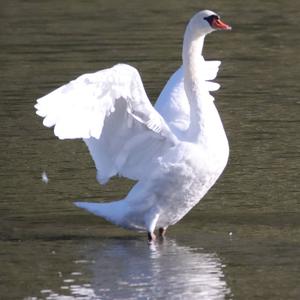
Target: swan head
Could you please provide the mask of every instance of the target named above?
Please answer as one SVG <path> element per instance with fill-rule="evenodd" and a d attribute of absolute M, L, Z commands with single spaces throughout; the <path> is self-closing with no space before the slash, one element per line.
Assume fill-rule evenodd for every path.
<path fill-rule="evenodd" d="M 216 30 L 231 30 L 231 27 L 222 21 L 221 20 L 219 15 L 212 11 L 208 10 L 202 10 L 194 15 L 190 21 L 188 27 L 192 30 L 194 34 L 200 36 L 208 34 Z"/>

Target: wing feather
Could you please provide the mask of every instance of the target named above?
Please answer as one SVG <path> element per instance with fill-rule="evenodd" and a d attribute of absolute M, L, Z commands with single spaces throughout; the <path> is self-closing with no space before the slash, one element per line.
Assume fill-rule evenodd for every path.
<path fill-rule="evenodd" d="M 133 179 L 141 179 L 146 170 L 150 170 L 155 160 L 167 149 L 176 143 L 177 139 L 159 113 L 154 109 L 145 92 L 141 79 L 137 70 L 129 65 L 120 64 L 108 69 L 103 70 L 95 73 L 83 75 L 38 100 L 35 106 L 38 115 L 44 118 L 43 124 L 48 128 L 54 126 L 54 134 L 61 139 L 83 138 L 88 147 L 97 168 L 97 178 L 102 183 L 106 182 L 111 176 L 118 174 Z"/>
<path fill-rule="evenodd" d="M 184 85 L 184 80 L 183 67 L 181 66 L 170 78 L 161 93 L 158 99 L 155 104 L 156 109 L 165 120 L 173 132 L 179 137 L 183 138 L 184 131 L 189 127 L 190 119 L 190 108 L 188 100 L 185 92 Z M 210 95 L 209 92 L 218 90 L 220 88 L 220 84 L 210 81 L 215 79 L 217 75 L 221 61 L 205 61 L 203 57 L 198 58 L 203 60 L 203 68 L 199 72 L 201 71 L 204 82 L 203 88 L 207 89 L 207 97 L 212 101 L 215 99 Z"/>

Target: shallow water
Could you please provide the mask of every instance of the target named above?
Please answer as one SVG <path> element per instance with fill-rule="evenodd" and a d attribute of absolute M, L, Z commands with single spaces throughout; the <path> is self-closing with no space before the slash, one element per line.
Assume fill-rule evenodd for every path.
<path fill-rule="evenodd" d="M 91 1 L 87 4 L 80 1 L 53 1 L 46 3 L 34 0 L 2 1 L 0 13 L 0 60 L 2 71 L 0 75 L 1 160 L 0 245 L 0 299 L 300 299 L 300 289 L 299 146 L 299 39 L 297 28 L 300 13 L 300 4 L 283 1 L 252 1 L 249 5 L 239 0 L 231 4 L 216 0 L 212 6 L 209 1 L 190 1 L 186 4 L 179 0 L 154 2 L 146 1 Z M 119 199 L 127 193 L 132 183 L 116 178 L 104 187 L 97 185 L 93 164 L 82 141 L 57 141 L 50 130 L 42 127 L 41 120 L 34 113 L 33 106 L 36 99 L 80 74 L 106 68 L 120 61 L 130 63 L 140 70 L 149 97 L 155 100 L 168 77 L 180 64 L 181 41 L 185 23 L 195 12 L 204 6 L 217 11 L 234 27 L 232 32 L 215 33 L 207 38 L 205 53 L 206 59 L 220 59 L 223 63 L 218 79 L 223 88 L 216 94 L 216 102 L 230 141 L 231 153 L 229 165 L 218 183 L 193 211 L 178 224 L 169 229 L 167 241 L 148 247 L 144 235 L 119 229 L 74 207 L 71 202 L 78 199 L 103 200 Z M 49 178 L 48 185 L 41 180 L 44 170 Z"/>

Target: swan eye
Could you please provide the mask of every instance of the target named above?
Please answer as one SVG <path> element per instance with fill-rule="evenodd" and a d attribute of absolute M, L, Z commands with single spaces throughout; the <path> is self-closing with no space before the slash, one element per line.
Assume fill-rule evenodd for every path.
<path fill-rule="evenodd" d="M 216 15 L 211 15 L 209 16 L 204 18 L 209 24 L 212 28 L 213 27 L 213 23 L 216 21 L 220 19 L 220 17 Z"/>

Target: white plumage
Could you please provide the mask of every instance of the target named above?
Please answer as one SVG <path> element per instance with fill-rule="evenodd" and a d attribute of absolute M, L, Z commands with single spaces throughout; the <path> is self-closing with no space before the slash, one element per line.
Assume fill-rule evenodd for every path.
<path fill-rule="evenodd" d="M 217 29 L 230 29 L 228 25 L 222 23 L 216 14 L 208 10 L 197 13 L 191 20 L 185 32 L 183 48 L 183 65 L 173 74 L 161 94 L 154 109 L 148 98 L 137 70 L 129 65 L 121 64 L 95 73 L 83 75 L 38 100 L 36 106 L 37 114 L 44 118 L 43 124 L 48 127 L 54 126 L 54 133 L 61 139 L 83 138 L 88 147 L 96 166 L 98 181 L 103 184 L 116 174 L 139 181 L 124 199 L 108 203 L 98 203 L 76 202 L 77 206 L 83 208 L 116 224 L 129 229 L 148 231 L 149 241 L 154 238 L 154 230 L 159 227 L 161 234 L 169 226 L 180 220 L 205 194 L 221 174 L 227 162 L 229 150 L 226 136 L 218 113 L 213 102 L 214 98 L 208 92 L 218 90 L 219 84 L 210 81 L 216 78 L 220 61 L 205 61 L 201 54 L 205 35 Z"/>

